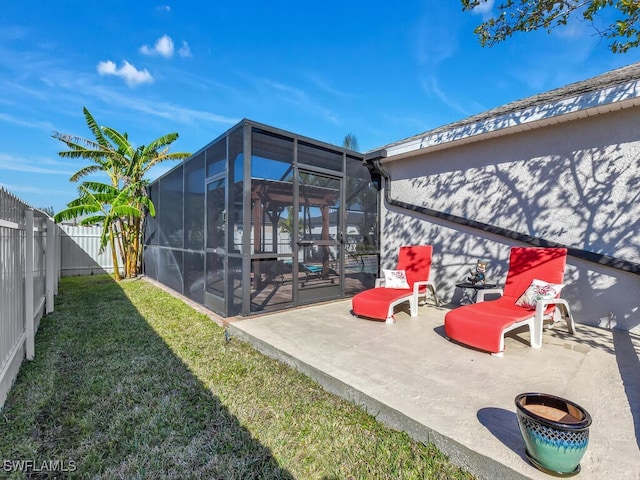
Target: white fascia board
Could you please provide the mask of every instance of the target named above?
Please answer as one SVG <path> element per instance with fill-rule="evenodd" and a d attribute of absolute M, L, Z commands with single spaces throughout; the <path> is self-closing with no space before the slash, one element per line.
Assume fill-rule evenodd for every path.
<path fill-rule="evenodd" d="M 381 163 L 387 163 L 398 159 L 412 156 L 418 152 L 441 150 L 459 145 L 510 134 L 576 119 L 640 105 L 640 80 L 632 82 L 532 107 L 508 113 L 476 122 L 433 133 L 427 132 L 423 135 L 414 137 L 404 142 L 386 147 L 387 157 Z"/>

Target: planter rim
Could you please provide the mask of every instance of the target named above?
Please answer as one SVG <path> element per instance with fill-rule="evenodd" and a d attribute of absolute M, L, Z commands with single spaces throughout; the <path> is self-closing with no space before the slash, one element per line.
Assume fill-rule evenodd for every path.
<path fill-rule="evenodd" d="M 529 392 L 525 393 L 522 393 L 516 396 L 515 403 L 517 410 L 523 414 L 532 418 L 541 423 L 551 427 L 560 428 L 567 430 L 582 430 L 590 426 L 592 422 L 592 418 L 586 409 L 574 402 L 565 398 L 550 394 L 535 392 Z M 584 415 L 584 418 L 578 422 L 567 423 L 550 419 L 537 414 L 521 404 L 521 400 L 525 398 L 547 398 L 559 402 L 563 402 L 574 407 Z"/>

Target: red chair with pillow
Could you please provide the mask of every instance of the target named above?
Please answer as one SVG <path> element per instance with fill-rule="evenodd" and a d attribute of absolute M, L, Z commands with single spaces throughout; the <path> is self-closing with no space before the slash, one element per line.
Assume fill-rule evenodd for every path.
<path fill-rule="evenodd" d="M 428 293 L 432 295 L 437 306 L 439 304 L 434 285 L 429 280 L 432 258 L 432 246 L 400 246 L 396 270 L 382 270 L 386 278 L 377 280 L 375 288 L 358 293 L 352 299 L 352 311 L 354 315 L 376 319 L 384 320 L 388 323 L 394 323 L 394 307 L 405 302 L 409 302 L 411 316 L 415 318 L 418 314 L 418 304 L 421 297 L 427 298 Z"/>
<path fill-rule="evenodd" d="M 543 324 L 545 320 L 553 319 L 556 306 L 566 321 L 569 332 L 574 334 L 575 326 L 568 303 L 559 297 L 562 288 L 567 252 L 565 248 L 511 247 L 509 269 L 503 291 L 496 290 L 503 295 L 495 300 L 483 301 L 484 295 L 497 291 L 488 289 L 479 292 L 478 303 L 455 308 L 445 315 L 445 334 L 448 338 L 457 342 L 490 352 L 495 356 L 502 356 L 504 349 L 504 334 L 526 324 L 529 328 L 531 348 L 541 348 L 542 342 Z"/>

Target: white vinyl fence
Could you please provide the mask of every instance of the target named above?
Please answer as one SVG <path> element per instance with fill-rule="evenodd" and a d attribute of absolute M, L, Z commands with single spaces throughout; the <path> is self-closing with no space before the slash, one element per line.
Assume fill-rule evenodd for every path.
<path fill-rule="evenodd" d="M 0 187 L 0 408 L 1 408 L 14 381 L 24 358 L 33 359 L 35 355 L 35 344 L 34 340 L 42 315 L 54 311 L 54 297 L 57 293 L 60 274 L 60 229 L 48 215 L 31 207 Z"/>
<path fill-rule="evenodd" d="M 102 226 L 83 226 L 61 225 L 62 231 L 61 244 L 62 248 L 61 265 L 61 273 L 62 277 L 69 276 L 102 274 L 107 273 L 112 274 L 114 270 L 111 249 L 109 245 L 105 248 L 103 252 L 100 252 L 100 239 L 102 232 Z M 119 270 L 123 273 L 123 268 L 121 264 Z"/>

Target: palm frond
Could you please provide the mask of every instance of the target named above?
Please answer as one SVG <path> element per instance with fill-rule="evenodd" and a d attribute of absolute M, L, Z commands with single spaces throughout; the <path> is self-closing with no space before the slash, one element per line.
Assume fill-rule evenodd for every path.
<path fill-rule="evenodd" d="M 149 196 L 144 193 L 136 192 L 139 193 L 135 197 L 131 199 L 130 203 L 141 210 L 145 207 L 151 211 L 152 209 L 155 214 L 155 208 Z"/>
<path fill-rule="evenodd" d="M 61 211 L 54 216 L 54 221 L 59 222 L 69 220 L 73 220 L 83 215 L 96 213 L 96 212 L 100 211 L 99 206 L 97 209 L 95 206 L 84 203 L 78 204 L 74 204 L 74 202 L 70 202 L 67 209 Z"/>
<path fill-rule="evenodd" d="M 79 223 L 81 225 L 94 225 L 98 224 L 103 223 L 105 219 L 105 215 L 93 215 L 95 216 L 86 217 L 82 219 Z"/>
<path fill-rule="evenodd" d="M 106 206 L 108 206 L 112 204 L 114 197 L 111 193 L 98 193 L 92 192 L 92 196 L 95 201 L 101 205 Z"/>
<path fill-rule="evenodd" d="M 137 186 L 136 184 L 130 184 L 118 192 L 116 196 L 112 199 L 111 203 L 113 207 L 124 205 L 130 205 L 135 203 L 134 199 Z"/>
<path fill-rule="evenodd" d="M 81 178 L 101 170 L 100 166 L 96 165 L 92 165 L 84 167 L 72 175 L 69 180 L 72 182 L 76 182 Z"/>
<path fill-rule="evenodd" d="M 137 208 L 126 204 L 114 206 L 110 212 L 114 215 L 122 217 L 126 216 L 137 217 L 141 217 L 143 214 L 143 212 Z"/>
<path fill-rule="evenodd" d="M 179 138 L 179 134 L 177 132 L 173 132 L 159 137 L 151 142 L 146 148 L 149 151 L 156 151 L 159 149 L 172 143 Z"/>
<path fill-rule="evenodd" d="M 187 152 L 176 152 L 172 153 L 168 153 L 160 156 L 164 160 L 181 160 L 190 156 L 191 156 L 191 153 Z"/>
<path fill-rule="evenodd" d="M 85 181 L 80 185 L 91 191 L 97 193 L 105 193 L 113 195 L 114 197 L 118 194 L 119 190 L 112 185 L 107 184 L 102 182 L 90 181 Z"/>
<path fill-rule="evenodd" d="M 102 130 L 86 107 L 83 107 L 83 111 L 87 125 L 94 135 L 98 144 L 107 149 L 111 149 L 111 146 L 107 140 L 102 133 Z"/>
<path fill-rule="evenodd" d="M 83 205 L 87 204 L 86 203 L 84 199 L 80 197 L 81 198 L 77 198 L 67 203 L 67 206 L 68 208 L 75 207 Z"/>
<path fill-rule="evenodd" d="M 130 182 L 136 182 L 135 178 L 140 176 L 137 173 L 140 168 L 142 156 L 141 155 L 141 150 L 139 147 L 135 152 L 129 159 L 129 163 L 127 167 L 125 176 L 129 179 Z"/>
<path fill-rule="evenodd" d="M 104 151 L 109 149 L 108 145 L 104 146 L 92 140 L 68 134 L 61 133 L 56 131 L 52 132 L 52 138 L 60 141 L 66 145 L 73 150 L 89 150 Z"/>
<path fill-rule="evenodd" d="M 147 198 L 149 200 L 146 206 L 148 208 L 148 212 L 153 218 L 156 215 L 155 208 L 154 204 L 149 197 L 144 197 Z"/>
<path fill-rule="evenodd" d="M 152 167 L 164 161 L 169 160 L 181 160 L 187 158 L 191 156 L 191 154 L 186 152 L 176 152 L 174 153 L 169 153 L 151 158 L 148 159 L 143 166 L 142 170 L 144 174 Z"/>
<path fill-rule="evenodd" d="M 58 152 L 58 155 L 63 158 L 85 158 L 90 160 L 94 162 L 103 167 L 107 165 L 108 163 L 107 159 L 115 155 L 117 152 L 106 150 L 91 150 L 82 148 L 77 150 L 62 151 Z"/>
<path fill-rule="evenodd" d="M 134 153 L 134 149 L 128 140 L 128 137 L 126 133 L 122 134 L 116 130 L 106 126 L 101 128 L 105 135 L 118 147 L 118 151 L 123 155 L 131 157 Z"/>

